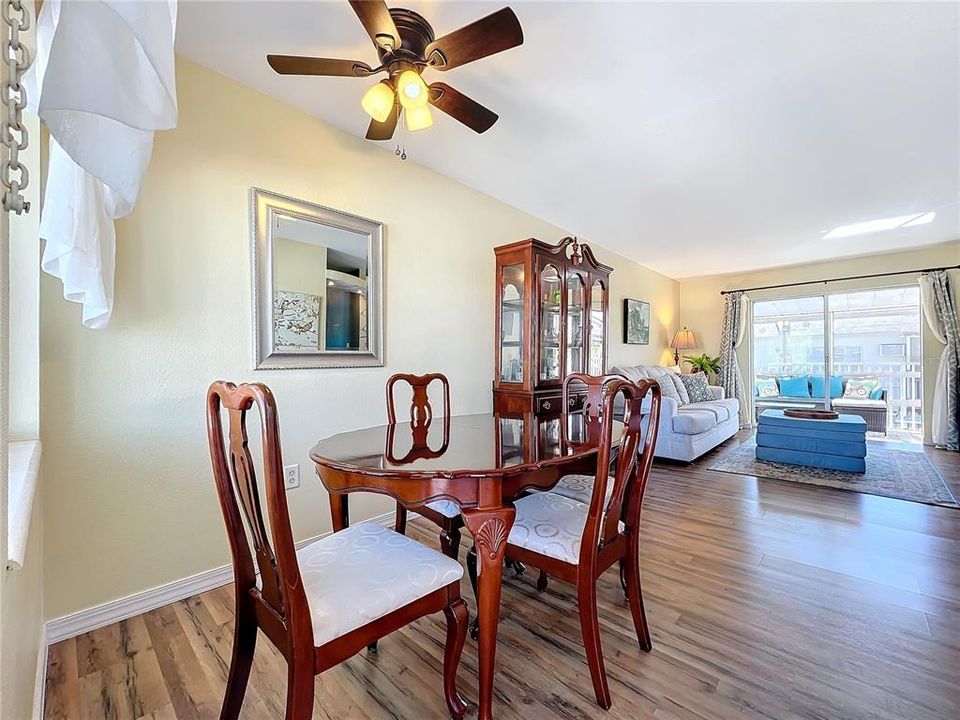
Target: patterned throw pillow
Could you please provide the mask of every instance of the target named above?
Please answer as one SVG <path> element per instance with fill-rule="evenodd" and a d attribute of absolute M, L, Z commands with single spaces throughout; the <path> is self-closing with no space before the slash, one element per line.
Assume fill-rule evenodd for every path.
<path fill-rule="evenodd" d="M 693 374 L 679 376 L 686 389 L 691 403 L 707 402 L 715 399 L 709 386 L 706 375 L 701 372 Z"/>
<path fill-rule="evenodd" d="M 661 394 L 664 398 L 671 398 L 676 402 L 678 406 L 683 404 L 676 386 L 671 378 L 671 374 L 665 374 L 652 379 L 660 386 Z"/>
<path fill-rule="evenodd" d="M 755 382 L 756 391 L 759 397 L 775 397 L 779 395 L 779 389 L 777 382 L 774 378 L 758 378 Z"/>
<path fill-rule="evenodd" d="M 669 376 L 673 382 L 677 390 L 681 405 L 689 404 L 691 400 L 685 385 L 682 381 L 682 376 L 679 374 L 675 374 L 671 372 Z"/>
<path fill-rule="evenodd" d="M 871 394 L 879 385 L 879 378 L 873 377 L 871 378 L 851 378 L 846 381 L 843 398 L 846 399 L 869 400 Z"/>

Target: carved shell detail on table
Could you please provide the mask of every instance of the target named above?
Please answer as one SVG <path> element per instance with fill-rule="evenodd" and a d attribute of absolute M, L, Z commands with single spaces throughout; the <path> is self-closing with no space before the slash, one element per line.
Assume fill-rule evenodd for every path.
<path fill-rule="evenodd" d="M 490 560 L 495 560 L 499 553 L 501 547 L 507 539 L 506 524 L 499 518 L 492 518 L 485 521 L 481 526 L 476 535 L 476 544 L 486 552 Z"/>

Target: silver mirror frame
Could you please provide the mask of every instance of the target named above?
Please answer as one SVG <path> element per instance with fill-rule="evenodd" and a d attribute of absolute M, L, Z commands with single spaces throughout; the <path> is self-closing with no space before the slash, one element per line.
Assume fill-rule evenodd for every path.
<path fill-rule="evenodd" d="M 368 367 L 384 366 L 383 246 L 384 238 L 383 223 L 254 187 L 250 190 L 250 211 L 254 345 L 254 370 L 263 370 Z M 368 351 L 338 351 L 294 352 L 277 350 L 274 345 L 273 320 L 273 302 L 274 292 L 272 228 L 277 214 L 318 223 L 367 236 L 368 276 Z"/>

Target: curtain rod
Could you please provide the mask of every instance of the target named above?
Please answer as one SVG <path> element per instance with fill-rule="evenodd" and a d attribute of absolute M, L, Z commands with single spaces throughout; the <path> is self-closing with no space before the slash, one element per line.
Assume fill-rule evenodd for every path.
<path fill-rule="evenodd" d="M 960 265 L 953 265 L 921 269 L 869 274 L 843 277 L 820 280 L 789 283 L 774 285 L 735 289 L 736 290 L 721 290 L 719 294 L 724 295 L 739 292 L 746 292 L 771 289 L 785 288 L 817 284 L 823 284 L 851 280 L 865 279 L 922 273 L 943 270 L 960 269 Z"/>

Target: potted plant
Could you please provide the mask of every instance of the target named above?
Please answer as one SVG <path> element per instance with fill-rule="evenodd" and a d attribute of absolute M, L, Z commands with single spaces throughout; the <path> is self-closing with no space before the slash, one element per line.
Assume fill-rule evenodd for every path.
<path fill-rule="evenodd" d="M 710 357 L 707 353 L 703 353 L 699 356 L 689 355 L 682 358 L 689 363 L 693 372 L 704 372 L 710 380 L 719 373 L 720 367 L 720 357 Z"/>

